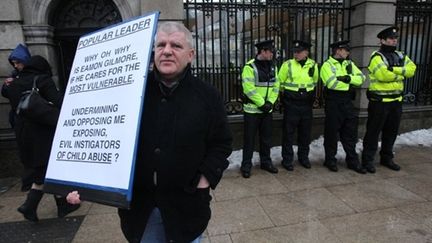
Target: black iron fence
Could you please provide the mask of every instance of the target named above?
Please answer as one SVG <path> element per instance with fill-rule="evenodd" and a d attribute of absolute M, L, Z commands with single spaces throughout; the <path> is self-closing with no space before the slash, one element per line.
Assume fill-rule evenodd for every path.
<path fill-rule="evenodd" d="M 197 57 L 192 66 L 194 73 L 219 89 L 223 95 L 226 105 L 228 114 L 242 113 L 241 99 L 241 72 L 243 65 L 255 55 L 254 43 L 267 39 L 274 39 L 276 48 L 276 60 L 278 65 L 292 56 L 291 46 L 292 40 L 301 39 L 308 41 L 313 44 L 310 55 L 319 63 L 323 63 L 329 56 L 329 44 L 339 39 L 349 39 L 351 0 L 329 0 L 321 1 L 297 0 L 185 0 L 184 5 L 186 19 L 185 24 L 193 32 Z M 407 81 L 405 88 L 405 102 L 420 105 L 432 104 L 432 12 L 432 0 L 397 0 L 396 5 L 396 25 L 401 28 L 400 43 L 400 49 L 406 52 L 419 68 L 415 76 Z M 322 107 L 322 83 L 317 88 L 315 107 Z"/>
<path fill-rule="evenodd" d="M 398 0 L 396 3 L 396 24 L 400 29 L 399 47 L 416 63 L 417 67 L 416 75 L 412 78 L 407 80 L 405 88 L 405 102 L 417 105 L 428 105 L 432 104 L 432 0 Z"/>
<path fill-rule="evenodd" d="M 219 88 L 225 99 L 227 110 L 230 114 L 242 113 L 242 107 L 240 102 L 241 92 L 241 69 L 247 61 L 255 56 L 254 44 L 265 39 L 273 39 L 277 50 L 276 55 L 277 64 L 281 65 L 282 61 L 292 57 L 291 46 L 292 40 L 301 39 L 311 42 L 313 46 L 311 50 L 311 57 L 319 63 L 323 63 L 328 56 L 329 44 L 337 40 L 349 38 L 344 31 L 349 27 L 344 19 L 348 18 L 349 12 L 347 6 L 349 1 L 337 0 L 316 1 L 302 0 L 230 0 L 226 1 L 214 0 L 186 0 L 184 4 L 187 27 L 193 32 L 197 54 L 196 61 L 192 64 L 194 73 Z M 319 84 L 315 106 L 318 107 L 322 106 L 322 88 Z"/>

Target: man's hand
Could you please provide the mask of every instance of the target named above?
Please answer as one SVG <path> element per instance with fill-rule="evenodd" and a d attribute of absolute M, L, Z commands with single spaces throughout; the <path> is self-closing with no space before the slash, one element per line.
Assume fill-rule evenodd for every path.
<path fill-rule="evenodd" d="M 14 79 L 12 78 L 6 78 L 4 82 L 6 86 L 9 86 L 10 84 Z"/>
<path fill-rule="evenodd" d="M 336 77 L 336 79 L 343 82 L 348 84 L 349 82 L 350 84 L 351 79 L 349 75 L 343 75 L 345 76 L 340 76 Z"/>
<path fill-rule="evenodd" d="M 265 105 L 260 106 L 259 109 L 264 113 L 268 113 L 270 112 L 272 108 L 272 104 L 268 101 L 267 101 L 263 104 Z"/>
<path fill-rule="evenodd" d="M 199 182 L 197 186 L 197 188 L 204 189 L 204 188 L 208 188 L 210 185 L 208 181 L 204 175 L 201 175 Z"/>
<path fill-rule="evenodd" d="M 314 65 L 313 67 L 309 68 L 308 74 L 311 78 L 312 77 L 314 76 L 315 69 Z"/>
<path fill-rule="evenodd" d="M 73 204 L 79 204 L 81 203 L 80 196 L 77 191 L 72 191 L 74 192 L 71 192 L 67 195 L 66 199 L 68 203 Z"/>
<path fill-rule="evenodd" d="M 350 64 L 346 66 L 346 70 L 348 74 L 352 74 L 352 63 L 350 63 Z"/>

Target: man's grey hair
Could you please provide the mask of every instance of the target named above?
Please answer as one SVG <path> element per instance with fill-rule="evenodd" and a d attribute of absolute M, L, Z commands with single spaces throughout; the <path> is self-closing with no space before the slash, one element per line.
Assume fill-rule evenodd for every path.
<path fill-rule="evenodd" d="M 176 32 L 182 32 L 185 34 L 186 40 L 190 47 L 193 48 L 194 48 L 192 33 L 184 26 L 184 24 L 177 22 L 169 21 L 171 22 L 163 22 L 159 24 L 157 32 L 163 32 L 169 34 Z M 157 34 L 156 36 L 156 41 L 157 39 Z"/>

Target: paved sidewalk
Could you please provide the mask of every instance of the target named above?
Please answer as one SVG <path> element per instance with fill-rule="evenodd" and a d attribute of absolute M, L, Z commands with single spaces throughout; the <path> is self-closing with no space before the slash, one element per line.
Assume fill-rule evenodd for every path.
<path fill-rule="evenodd" d="M 312 161 L 312 169 L 308 170 L 296 164 L 294 172 L 288 172 L 279 166 L 279 174 L 270 174 L 255 167 L 250 179 L 243 179 L 237 171 L 227 171 L 217 190 L 213 191 L 212 218 L 206 231 L 202 243 L 275 242 L 330 242 L 371 242 L 432 243 L 432 147 L 403 147 L 396 150 L 396 160 L 402 167 L 402 171 L 396 172 L 377 165 L 377 174 L 361 175 L 346 169 L 345 165 L 340 161 L 338 173 L 331 172 L 324 168 L 321 161 Z M 17 242 L 23 242 L 19 236 L 25 232 L 33 237 L 25 242 L 71 242 L 103 242 L 125 242 L 120 230 L 118 217 L 115 208 L 87 202 L 83 203 L 80 209 L 64 219 L 56 219 L 56 208 L 52 195 L 45 195 L 38 210 L 41 221 L 37 224 L 24 221 L 16 209 L 24 200 L 25 194 L 19 191 L 18 179 L 12 179 L 7 183 L 15 185 L 5 192 L 1 192 L 2 185 L 0 183 L 0 242 L 5 241 L 4 234 L 16 235 Z"/>

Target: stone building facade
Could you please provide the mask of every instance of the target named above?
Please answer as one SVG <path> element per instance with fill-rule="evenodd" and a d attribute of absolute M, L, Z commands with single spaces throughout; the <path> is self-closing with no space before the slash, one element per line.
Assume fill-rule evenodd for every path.
<path fill-rule="evenodd" d="M 2 0 L 0 4 L 2 11 L 0 15 L 0 83 L 2 83 L 12 70 L 7 58 L 19 42 L 27 45 L 32 55 L 41 55 L 47 58 L 53 69 L 54 79 L 61 90 L 66 86 L 71 64 L 73 60 L 76 44 L 80 36 L 105 26 L 119 22 L 153 11 L 161 11 L 160 20 L 174 20 L 178 21 L 183 19 L 183 0 L 160 0 L 156 1 L 146 0 L 72 0 L 65 1 L 57 0 Z M 0 97 L 0 130 L 3 134 L 10 132 L 8 121 L 9 104 L 7 99 Z"/>

